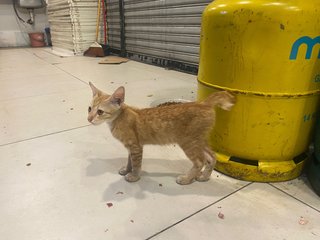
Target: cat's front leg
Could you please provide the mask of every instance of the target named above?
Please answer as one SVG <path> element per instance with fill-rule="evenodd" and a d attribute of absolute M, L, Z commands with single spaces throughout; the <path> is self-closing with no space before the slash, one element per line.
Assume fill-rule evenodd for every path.
<path fill-rule="evenodd" d="M 123 176 L 127 175 L 128 173 L 132 171 L 131 161 L 131 157 L 129 152 L 128 159 L 128 161 L 126 166 L 124 166 L 119 170 L 119 174 Z"/>
<path fill-rule="evenodd" d="M 135 182 L 139 180 L 140 179 L 140 175 L 142 162 L 142 158 L 143 150 L 142 146 L 135 145 L 133 146 L 129 146 L 129 148 L 128 148 L 130 153 L 131 167 L 132 171 L 130 172 L 125 175 L 125 179 L 129 182 Z"/>

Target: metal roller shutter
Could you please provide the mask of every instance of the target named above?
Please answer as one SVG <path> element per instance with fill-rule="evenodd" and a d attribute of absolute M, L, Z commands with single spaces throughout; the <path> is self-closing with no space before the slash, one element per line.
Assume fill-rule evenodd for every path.
<path fill-rule="evenodd" d="M 125 50 L 128 56 L 142 60 L 162 65 L 167 65 L 168 63 L 178 63 L 180 66 L 185 65 L 197 67 L 199 60 L 199 50 L 200 34 L 201 16 L 204 9 L 211 1 L 209 0 L 122 0 L 124 5 L 125 39 Z M 110 36 L 109 40 L 111 46 L 115 46 L 117 50 L 121 48 L 120 26 L 119 1 L 107 0 L 111 3 L 108 8 L 109 14 L 108 22 Z"/>
<path fill-rule="evenodd" d="M 108 38 L 109 44 L 111 48 L 120 50 L 121 46 L 120 33 L 121 29 L 120 28 L 120 17 L 119 4 L 119 0 L 107 0 L 107 14 L 108 34 Z"/>

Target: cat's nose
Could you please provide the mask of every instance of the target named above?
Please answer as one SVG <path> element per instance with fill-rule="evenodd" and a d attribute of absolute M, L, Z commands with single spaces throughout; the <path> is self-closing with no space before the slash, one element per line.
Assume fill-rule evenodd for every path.
<path fill-rule="evenodd" d="M 92 123 L 94 117 L 92 116 L 88 116 L 87 120 L 91 123 Z"/>

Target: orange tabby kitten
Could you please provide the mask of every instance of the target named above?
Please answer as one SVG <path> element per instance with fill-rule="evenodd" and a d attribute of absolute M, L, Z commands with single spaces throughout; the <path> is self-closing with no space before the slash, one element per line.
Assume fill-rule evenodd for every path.
<path fill-rule="evenodd" d="M 211 130 L 215 120 L 215 114 L 214 107 L 216 106 L 229 111 L 235 102 L 234 96 L 227 92 L 217 92 L 212 94 L 205 100 L 200 102 L 196 102 L 173 104 L 151 108 L 139 109 L 124 104 L 125 91 L 124 87 L 120 87 L 111 95 L 106 94 L 99 90 L 91 82 L 89 83 L 93 93 L 93 99 L 91 105 L 88 110 L 88 121 L 95 125 L 105 122 L 109 124 L 113 136 L 124 144 L 129 153 L 127 165 L 119 170 L 119 174 L 124 175 L 126 180 L 130 182 L 139 181 L 142 162 L 143 145 L 148 144 L 154 144 L 163 145 L 175 143 L 179 145 L 193 164 L 192 168 L 184 175 L 178 176 L 176 182 L 180 184 L 189 184 L 195 180 L 200 181 L 207 181 L 210 177 L 216 161 L 213 153 L 207 143 L 208 134 Z"/>

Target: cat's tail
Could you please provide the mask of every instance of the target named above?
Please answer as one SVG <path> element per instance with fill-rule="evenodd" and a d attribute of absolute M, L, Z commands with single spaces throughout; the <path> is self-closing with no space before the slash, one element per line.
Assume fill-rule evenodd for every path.
<path fill-rule="evenodd" d="M 228 111 L 232 108 L 236 101 L 235 96 L 234 96 L 230 93 L 226 91 L 218 91 L 220 92 L 216 92 L 210 95 L 204 100 L 201 103 L 203 104 L 210 105 L 214 107 L 216 107 L 216 106 Z"/>

